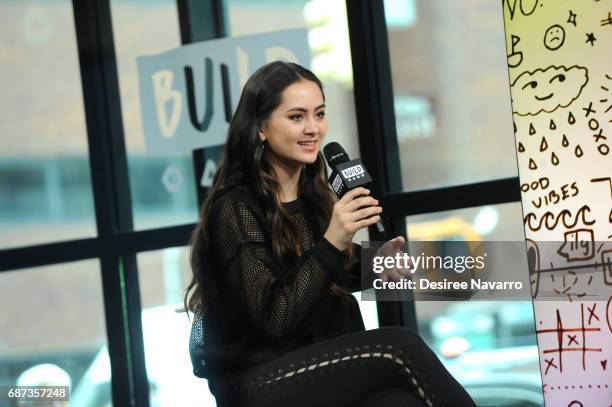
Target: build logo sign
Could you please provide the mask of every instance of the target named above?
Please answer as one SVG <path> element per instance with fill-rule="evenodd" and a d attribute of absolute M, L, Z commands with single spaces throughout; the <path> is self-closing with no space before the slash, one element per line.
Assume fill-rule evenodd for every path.
<path fill-rule="evenodd" d="M 276 59 L 294 62 L 309 67 L 310 57 L 306 29 L 293 29 L 247 36 L 217 39 L 191 44 L 156 55 L 137 57 L 141 113 L 147 151 L 154 153 L 184 152 L 195 149 L 224 144 L 228 124 L 239 99 L 242 87 L 250 75 L 261 66 Z"/>

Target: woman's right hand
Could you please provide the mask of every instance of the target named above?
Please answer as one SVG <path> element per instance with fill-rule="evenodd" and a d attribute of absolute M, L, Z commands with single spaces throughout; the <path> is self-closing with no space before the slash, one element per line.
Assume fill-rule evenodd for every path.
<path fill-rule="evenodd" d="M 343 251 L 350 245 L 354 235 L 360 229 L 373 225 L 379 221 L 382 208 L 378 206 L 378 201 L 369 195 L 370 191 L 362 186 L 349 191 L 335 204 L 330 222 L 324 237 L 339 250 Z"/>

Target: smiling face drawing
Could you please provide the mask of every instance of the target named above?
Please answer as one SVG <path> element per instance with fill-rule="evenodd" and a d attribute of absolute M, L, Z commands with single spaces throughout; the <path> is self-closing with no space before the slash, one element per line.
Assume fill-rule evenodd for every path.
<path fill-rule="evenodd" d="M 588 81 L 588 72 L 586 68 L 577 66 L 568 67 L 560 66 L 551 66 L 543 70 L 539 68 L 532 72 L 526 71 L 520 74 L 511 85 L 513 104 L 513 112 L 519 115 L 535 115 L 543 111 L 550 113 L 560 107 L 567 107 L 577 98 Z"/>
<path fill-rule="evenodd" d="M 563 45 L 565 38 L 565 32 L 563 28 L 559 25 L 553 25 L 547 29 L 544 35 L 544 46 L 548 49 L 552 51 L 559 49 Z"/>
<path fill-rule="evenodd" d="M 548 80 L 549 84 L 554 85 L 557 80 L 560 84 L 566 80 L 566 76 L 562 73 L 559 73 Z M 524 90 L 529 87 L 532 89 L 536 90 L 538 86 L 538 82 L 536 80 L 532 80 L 524 85 L 520 90 Z M 537 96 L 537 90 L 534 94 L 534 99 L 541 101 L 551 99 L 554 93 L 552 92 L 544 96 Z M 551 90 L 547 87 L 542 86 L 539 88 L 546 88 L 546 91 Z"/>

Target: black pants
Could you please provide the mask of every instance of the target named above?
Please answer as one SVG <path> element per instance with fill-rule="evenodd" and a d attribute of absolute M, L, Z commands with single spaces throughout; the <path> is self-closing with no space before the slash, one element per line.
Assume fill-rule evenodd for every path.
<path fill-rule="evenodd" d="M 228 406 L 253 407 L 323 407 L 327 406 L 345 407 L 440 406 L 458 407 L 475 405 L 469 395 L 447 371 L 433 352 L 418 335 L 405 328 L 397 327 L 385 327 L 374 330 L 352 333 L 325 340 L 287 353 L 271 361 L 253 368 L 234 378 L 234 383 L 228 399 L 218 403 L 222 407 Z"/>

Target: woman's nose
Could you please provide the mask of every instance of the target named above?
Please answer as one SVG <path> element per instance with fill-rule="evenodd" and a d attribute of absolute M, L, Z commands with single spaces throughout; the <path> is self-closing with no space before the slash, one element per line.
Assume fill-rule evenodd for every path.
<path fill-rule="evenodd" d="M 315 134 L 319 131 L 318 127 L 316 123 L 313 119 L 307 119 L 305 122 L 304 133 L 307 134 Z"/>

